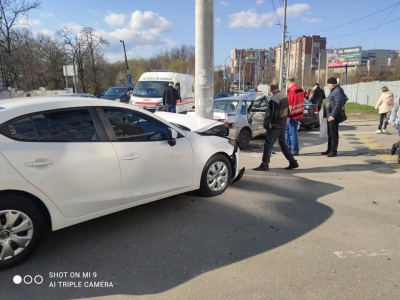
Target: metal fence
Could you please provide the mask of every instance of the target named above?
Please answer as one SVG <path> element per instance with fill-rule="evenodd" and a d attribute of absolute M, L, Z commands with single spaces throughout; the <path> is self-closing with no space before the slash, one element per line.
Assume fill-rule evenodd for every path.
<path fill-rule="evenodd" d="M 389 82 L 381 81 L 376 81 L 374 82 L 364 82 L 355 84 L 347 85 L 341 85 L 345 93 L 349 99 L 349 102 L 353 102 L 357 103 L 371 106 L 375 106 L 378 100 L 381 93 L 381 89 L 383 86 L 387 86 L 389 90 L 393 93 L 395 97 L 400 97 L 400 81 L 387 81 Z M 330 92 L 329 89 L 325 86 L 325 92 L 327 96 Z"/>

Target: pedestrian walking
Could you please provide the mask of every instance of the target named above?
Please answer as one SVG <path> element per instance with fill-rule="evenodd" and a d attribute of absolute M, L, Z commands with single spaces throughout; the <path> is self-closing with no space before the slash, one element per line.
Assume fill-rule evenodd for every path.
<path fill-rule="evenodd" d="M 296 83 L 294 77 L 289 77 L 287 80 L 287 86 L 288 88 L 287 92 L 287 96 L 289 104 L 289 115 L 287 121 L 287 126 L 285 134 L 285 139 L 288 146 L 291 150 L 294 156 L 299 156 L 299 149 L 297 132 L 300 118 L 303 118 L 304 106 L 304 92 L 302 88 Z"/>
<path fill-rule="evenodd" d="M 393 93 L 389 91 L 388 87 L 384 85 L 381 89 L 381 94 L 375 106 L 375 109 L 377 109 L 379 113 L 380 118 L 379 119 L 378 129 L 374 132 L 377 133 L 386 133 L 386 130 L 388 122 L 387 117 L 387 113 L 391 111 L 393 107 L 394 101 Z"/>
<path fill-rule="evenodd" d="M 265 114 L 264 121 L 264 126 L 266 130 L 266 136 L 263 149 L 262 161 L 259 167 L 252 169 L 258 171 L 269 171 L 269 164 L 273 146 L 278 139 L 281 150 L 285 157 L 289 162 L 289 166 L 284 169 L 291 170 L 299 167 L 297 160 L 295 160 L 290 150 L 285 141 L 285 132 L 287 124 L 287 119 L 289 111 L 289 105 L 287 96 L 279 90 L 279 86 L 275 83 L 270 83 L 270 93 L 272 94 L 272 98 L 268 103 L 268 108 L 269 108 Z"/>
<path fill-rule="evenodd" d="M 324 107 L 324 112 L 323 117 L 327 118 L 328 128 L 328 143 L 327 150 L 320 155 L 327 155 L 327 157 L 336 157 L 338 148 L 339 140 L 339 124 L 342 120 L 341 121 L 342 110 L 346 100 L 346 96 L 342 88 L 338 84 L 336 78 L 332 77 L 327 80 L 328 89 L 330 89 L 330 93 Z"/>

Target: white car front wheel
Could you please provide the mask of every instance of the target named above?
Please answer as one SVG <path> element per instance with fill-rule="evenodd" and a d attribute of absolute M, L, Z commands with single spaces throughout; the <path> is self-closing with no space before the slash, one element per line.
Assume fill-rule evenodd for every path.
<path fill-rule="evenodd" d="M 220 154 L 216 154 L 210 158 L 205 166 L 202 174 L 200 188 L 201 193 L 206 196 L 216 196 L 222 194 L 226 190 L 229 185 L 231 178 L 231 166 L 228 158 Z"/>

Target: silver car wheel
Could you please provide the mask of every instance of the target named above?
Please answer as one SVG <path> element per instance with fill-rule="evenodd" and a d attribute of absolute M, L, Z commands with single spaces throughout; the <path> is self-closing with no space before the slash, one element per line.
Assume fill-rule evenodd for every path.
<path fill-rule="evenodd" d="M 207 184 L 210 190 L 217 192 L 224 189 L 228 183 L 229 179 L 229 169 L 227 165 L 223 162 L 221 161 L 217 161 L 212 164 L 208 170 L 207 175 Z"/>
<path fill-rule="evenodd" d="M 13 258 L 25 250 L 29 243 L 31 242 L 34 230 L 32 220 L 25 213 L 15 210 L 4 210 L 0 212 L 0 261 L 2 261 Z"/>

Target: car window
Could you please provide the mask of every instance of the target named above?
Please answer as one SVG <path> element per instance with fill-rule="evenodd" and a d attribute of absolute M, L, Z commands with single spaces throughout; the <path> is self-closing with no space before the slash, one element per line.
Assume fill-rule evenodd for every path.
<path fill-rule="evenodd" d="M 213 109 L 218 109 L 230 112 L 235 112 L 238 106 L 238 103 L 240 103 L 236 100 L 217 100 L 219 101 L 214 101 Z"/>
<path fill-rule="evenodd" d="M 7 137 L 23 141 L 37 141 L 37 136 L 32 123 L 31 119 L 28 117 L 25 117 L 18 119 L 3 125 L 0 128 L 0 132 Z"/>
<path fill-rule="evenodd" d="M 42 112 L 33 114 L 19 118 L 1 126 L 1 132 L 6 136 L 23 141 L 34 141 L 57 142 L 59 141 L 70 142 L 94 141 L 98 140 L 98 136 L 88 109 L 79 109 L 77 110 L 62 110 Z"/>
<path fill-rule="evenodd" d="M 168 140 L 169 132 L 168 126 L 151 117 L 132 110 L 113 108 L 105 108 L 104 111 L 117 137 L 118 141 L 153 141 Z"/>
<path fill-rule="evenodd" d="M 267 98 L 265 97 L 263 97 L 263 98 L 255 100 L 254 101 L 252 104 L 251 108 L 250 108 L 252 112 L 265 112 L 267 108 L 268 104 L 267 102 Z"/>

